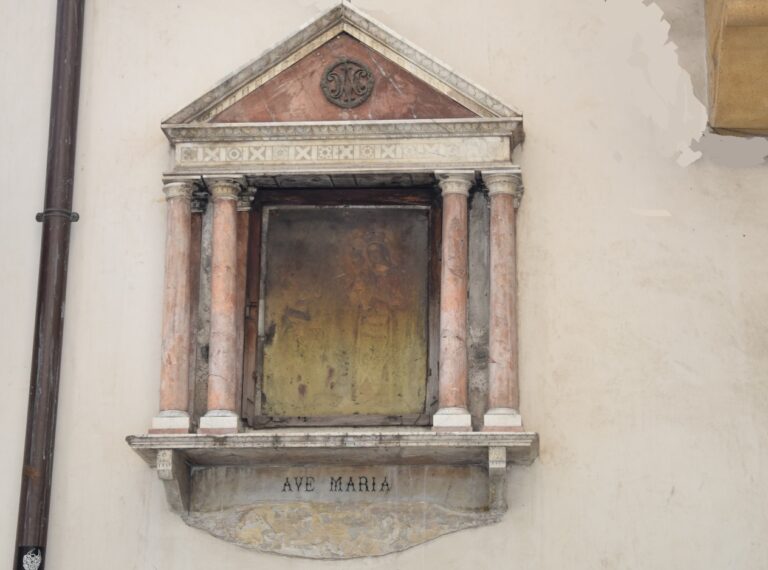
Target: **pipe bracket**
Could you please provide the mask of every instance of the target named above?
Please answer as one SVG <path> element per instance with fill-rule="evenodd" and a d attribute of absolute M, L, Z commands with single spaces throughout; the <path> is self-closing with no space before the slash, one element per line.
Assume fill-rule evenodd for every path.
<path fill-rule="evenodd" d="M 78 213 L 72 211 L 61 209 L 47 209 L 42 212 L 37 213 L 35 218 L 37 222 L 42 222 L 48 217 L 63 217 L 67 219 L 71 222 L 77 222 L 80 217 Z"/>

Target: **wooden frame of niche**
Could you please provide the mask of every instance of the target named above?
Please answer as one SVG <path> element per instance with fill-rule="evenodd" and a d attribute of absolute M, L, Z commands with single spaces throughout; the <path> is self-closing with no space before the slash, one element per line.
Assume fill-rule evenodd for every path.
<path fill-rule="evenodd" d="M 441 246 L 442 230 L 442 203 L 439 191 L 430 186 L 417 186 L 408 188 L 290 189 L 263 189 L 256 192 L 250 212 L 241 212 L 241 216 L 247 216 L 247 234 L 238 232 L 239 263 L 246 267 L 246 278 L 239 281 L 245 292 L 239 296 L 243 301 L 244 308 L 242 370 L 241 415 L 246 425 L 252 428 L 266 427 L 327 426 L 351 427 L 382 426 L 429 426 L 438 407 L 438 373 Z M 420 206 L 428 208 L 428 246 L 427 367 L 425 374 L 426 389 L 422 412 L 418 414 L 398 415 L 337 415 L 286 417 L 269 416 L 261 413 L 263 337 L 259 336 L 259 311 L 264 309 L 261 302 L 262 262 L 262 224 L 264 208 L 270 206 Z"/>

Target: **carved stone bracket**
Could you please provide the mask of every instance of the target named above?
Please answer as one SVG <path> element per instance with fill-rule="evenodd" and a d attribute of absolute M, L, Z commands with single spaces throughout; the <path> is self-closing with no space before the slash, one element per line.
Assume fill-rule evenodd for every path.
<path fill-rule="evenodd" d="M 190 469 L 181 451 L 169 449 L 163 449 L 157 451 L 156 467 L 159 478 L 163 481 L 168 503 L 173 511 L 180 514 L 189 512 L 191 491 L 190 476 Z"/>
<path fill-rule="evenodd" d="M 488 447 L 488 454 L 489 495 L 489 510 L 498 513 L 503 513 L 507 510 L 506 487 L 507 451 L 505 447 Z"/>

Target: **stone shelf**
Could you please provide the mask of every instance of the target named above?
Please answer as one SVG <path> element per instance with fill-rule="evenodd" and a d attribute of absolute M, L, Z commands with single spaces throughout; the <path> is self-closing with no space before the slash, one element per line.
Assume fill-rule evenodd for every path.
<path fill-rule="evenodd" d="M 129 445 L 152 467 L 156 466 L 158 451 L 165 450 L 180 452 L 191 466 L 246 465 L 255 463 L 276 465 L 313 464 L 394 464 L 487 465 L 490 448 L 504 449 L 507 463 L 530 464 L 538 455 L 538 434 L 530 432 L 437 432 L 427 428 L 336 429 L 331 428 L 280 428 L 256 430 L 232 435 L 221 436 L 192 434 L 174 435 L 133 435 L 126 438 Z"/>
<path fill-rule="evenodd" d="M 284 428 L 256 430 L 230 435 L 136 435 L 126 437 L 129 446 L 157 471 L 171 509 L 189 525 L 246 548 L 301 557 L 335 559 L 379 555 L 400 550 L 453 531 L 497 523 L 507 509 L 507 464 L 532 464 L 538 453 L 538 434 L 529 432 L 437 432 L 427 428 L 403 428 Z"/>

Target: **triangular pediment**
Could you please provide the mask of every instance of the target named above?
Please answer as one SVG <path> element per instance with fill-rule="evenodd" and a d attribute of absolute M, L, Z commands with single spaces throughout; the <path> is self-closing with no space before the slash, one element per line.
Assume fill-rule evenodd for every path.
<path fill-rule="evenodd" d="M 306 121 L 374 120 L 392 120 L 479 117 L 475 113 L 347 33 L 341 33 L 295 63 L 241 99 L 211 118 L 211 122 L 220 123 Z"/>
<path fill-rule="evenodd" d="M 519 113 L 505 105 L 482 89 L 459 76 L 447 67 L 347 3 L 343 2 L 223 81 L 213 89 L 165 121 L 165 126 L 195 123 L 251 123 L 374 120 L 457 119 L 520 117 Z"/>

